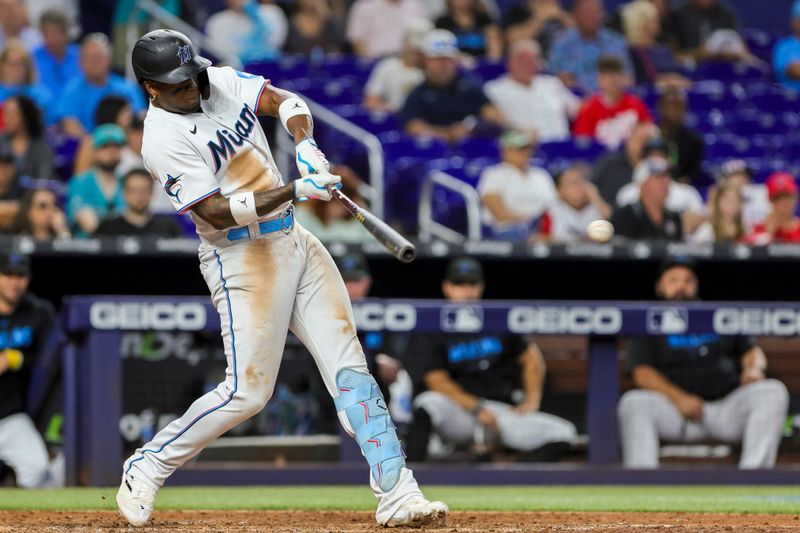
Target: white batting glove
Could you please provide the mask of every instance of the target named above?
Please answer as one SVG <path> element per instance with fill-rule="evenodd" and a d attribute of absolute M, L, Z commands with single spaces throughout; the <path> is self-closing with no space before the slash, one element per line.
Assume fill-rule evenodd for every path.
<path fill-rule="evenodd" d="M 306 177 L 313 174 L 318 174 L 327 173 L 330 169 L 330 165 L 322 151 L 318 147 L 316 143 L 312 138 L 305 139 L 295 146 L 296 154 L 296 162 L 301 176 Z"/>
<path fill-rule="evenodd" d="M 324 201 L 328 201 L 332 199 L 331 188 L 341 189 L 341 177 L 325 171 L 324 173 L 311 175 L 307 177 L 302 177 L 294 181 L 294 195 L 297 200 L 302 202 L 311 199 L 315 199 Z"/>

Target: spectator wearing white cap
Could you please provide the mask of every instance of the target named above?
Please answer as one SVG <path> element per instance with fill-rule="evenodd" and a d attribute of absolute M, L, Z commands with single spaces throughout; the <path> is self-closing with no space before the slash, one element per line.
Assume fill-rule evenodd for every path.
<path fill-rule="evenodd" d="M 490 226 L 494 239 L 505 240 L 526 241 L 529 237 L 532 228 L 541 216 L 556 203 L 557 193 L 551 176 L 545 169 L 531 166 L 529 161 L 533 154 L 536 146 L 536 139 L 527 133 L 516 131 L 508 131 L 501 138 L 502 162 L 486 168 L 481 175 L 478 186 L 478 190 L 483 204 L 483 222 Z"/>
<path fill-rule="evenodd" d="M 540 73 L 541 47 L 535 40 L 520 40 L 511 45 L 507 62 L 508 74 L 487 83 L 484 88 L 487 96 L 500 111 L 508 125 L 516 129 L 535 132 L 540 142 L 555 142 L 570 139 L 569 119 L 575 117 L 581 104 L 580 99 L 571 92 L 558 77 Z"/>
<path fill-rule="evenodd" d="M 406 133 L 415 136 L 424 136 L 437 138 L 450 142 L 457 142 L 470 135 L 481 121 L 496 125 L 503 124 L 502 115 L 486 96 L 481 86 L 470 78 L 461 75 L 458 70 L 457 60 L 459 53 L 454 35 L 446 30 L 433 30 L 427 35 L 423 46 L 425 58 L 424 63 L 425 81 L 411 92 L 398 116 Z"/>
<path fill-rule="evenodd" d="M 418 0 L 356 0 L 350 11 L 347 26 L 347 38 L 351 43 L 356 54 L 362 57 L 375 59 L 398 53 L 402 49 L 404 37 L 408 26 L 415 20 L 428 17 L 422 2 Z"/>
<path fill-rule="evenodd" d="M 671 183 L 669 162 L 665 158 L 658 156 L 651 156 L 639 162 L 634 170 L 633 179 L 640 189 L 640 197 L 637 202 L 618 208 L 611 217 L 611 222 L 615 229 L 615 234 L 622 237 L 639 240 L 660 240 L 681 241 L 683 237 L 683 226 L 679 213 L 667 209 L 666 202 Z"/>
<path fill-rule="evenodd" d="M 432 23 L 426 19 L 417 19 L 410 24 L 404 40 L 403 49 L 399 55 L 387 57 L 379 61 L 372 70 L 366 85 L 363 105 L 372 111 L 385 111 L 396 112 L 401 109 L 409 93 L 423 81 L 425 77 L 423 70 L 424 56 L 422 52 L 425 37 L 429 31 L 433 29 Z"/>

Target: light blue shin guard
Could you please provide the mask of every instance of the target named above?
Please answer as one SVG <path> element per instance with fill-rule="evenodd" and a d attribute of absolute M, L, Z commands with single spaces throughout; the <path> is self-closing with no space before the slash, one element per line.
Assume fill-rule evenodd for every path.
<path fill-rule="evenodd" d="M 338 372 L 336 379 L 339 396 L 335 401 L 337 412 L 344 412 L 355 433 L 354 437 L 370 467 L 373 478 L 383 491 L 387 492 L 394 488 L 405 465 L 405 457 L 393 423 L 390 417 L 386 403 L 374 378 L 369 374 L 349 369 L 343 369 Z"/>

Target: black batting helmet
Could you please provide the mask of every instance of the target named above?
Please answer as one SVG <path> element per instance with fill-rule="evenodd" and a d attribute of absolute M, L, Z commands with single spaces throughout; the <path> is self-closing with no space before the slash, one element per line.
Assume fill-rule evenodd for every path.
<path fill-rule="evenodd" d="M 194 78 L 211 65 L 211 61 L 197 54 L 191 42 L 186 35 L 177 31 L 166 29 L 159 29 L 150 32 L 141 37 L 136 43 L 132 52 L 132 62 L 134 73 L 139 84 L 146 80 L 152 80 L 170 84 L 180 83 L 190 78 Z"/>

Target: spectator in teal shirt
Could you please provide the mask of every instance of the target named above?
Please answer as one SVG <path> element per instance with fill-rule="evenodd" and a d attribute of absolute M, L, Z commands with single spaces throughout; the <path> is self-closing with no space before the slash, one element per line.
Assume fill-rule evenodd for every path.
<path fill-rule="evenodd" d="M 569 87 L 581 89 L 589 93 L 597 92 L 597 66 L 600 56 L 614 56 L 622 60 L 626 74 L 632 74 L 626 41 L 621 35 L 603 27 L 604 14 L 602 2 L 598 0 L 575 0 L 573 7 L 573 15 L 576 27 L 564 30 L 558 34 L 552 45 L 550 57 L 550 70 L 560 78 Z"/>
<path fill-rule="evenodd" d="M 111 48 L 107 37 L 99 32 L 86 37 L 81 45 L 80 60 L 82 75 L 68 83 L 61 96 L 57 116 L 68 136 L 79 138 L 87 131 L 92 131 L 94 127 L 94 115 L 98 104 L 108 94 L 117 94 L 126 98 L 130 103 L 134 113 L 138 114 L 145 109 L 145 99 L 138 85 L 111 72 Z"/>
<path fill-rule="evenodd" d="M 74 236 L 83 237 L 93 235 L 103 217 L 119 215 L 125 211 L 125 204 L 121 182 L 115 171 L 121 161 L 121 150 L 126 142 L 125 131 L 115 124 L 105 124 L 95 129 L 92 135 L 94 151 L 93 158 L 93 166 L 85 173 L 73 177 L 68 184 L 66 211 L 67 217 L 74 230 Z"/>
<path fill-rule="evenodd" d="M 786 37 L 777 42 L 773 51 L 773 66 L 777 80 L 785 87 L 796 91 L 800 91 L 800 0 L 797 0 L 792 7 L 792 27 L 794 35 Z"/>

